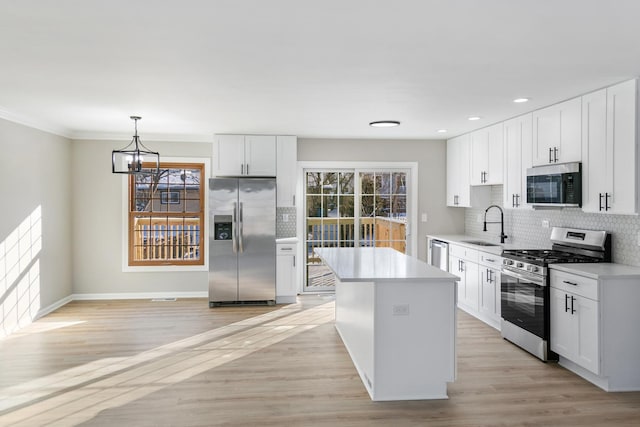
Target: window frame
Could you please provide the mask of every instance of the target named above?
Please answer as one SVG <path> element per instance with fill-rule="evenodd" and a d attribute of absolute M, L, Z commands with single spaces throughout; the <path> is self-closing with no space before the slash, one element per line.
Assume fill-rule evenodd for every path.
<path fill-rule="evenodd" d="M 208 207 L 208 183 L 210 167 L 210 158 L 184 158 L 162 157 L 161 162 L 161 167 L 193 169 L 201 168 L 200 203 L 200 213 L 166 212 L 171 216 L 199 216 L 201 221 L 200 240 L 200 259 L 176 262 L 171 260 L 146 261 L 138 261 L 130 262 L 133 248 L 133 222 L 129 220 L 138 213 L 131 209 L 133 199 L 131 193 L 133 182 L 129 175 L 124 175 L 122 181 L 122 272 L 198 271 L 208 271 L 208 217 L 207 213 Z"/>

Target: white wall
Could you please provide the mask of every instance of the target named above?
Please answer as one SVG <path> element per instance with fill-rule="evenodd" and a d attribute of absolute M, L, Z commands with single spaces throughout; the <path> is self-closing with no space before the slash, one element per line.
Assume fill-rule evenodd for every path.
<path fill-rule="evenodd" d="M 72 291 L 72 257 L 71 230 L 72 218 L 70 184 L 71 180 L 71 142 L 67 139 L 4 120 L 0 119 L 0 283 L 0 336 L 27 324 L 43 309 L 69 296 Z"/>
<path fill-rule="evenodd" d="M 298 138 L 298 161 L 361 161 L 418 162 L 418 220 L 418 255 L 420 259 L 426 260 L 426 234 L 455 234 L 464 232 L 464 209 L 446 208 L 446 142 L 442 140 L 388 140 L 316 139 Z M 420 221 L 421 213 L 426 213 L 429 220 L 425 223 Z"/>
<path fill-rule="evenodd" d="M 122 192 L 122 175 L 112 174 L 110 160 L 112 150 L 124 147 L 129 141 L 109 141 L 80 140 L 72 142 L 72 156 L 74 167 L 73 182 L 72 186 L 74 222 L 73 233 L 73 294 L 120 294 L 135 293 L 164 295 L 187 294 L 195 292 L 206 292 L 208 288 L 208 275 L 206 271 L 176 272 L 122 272 L 123 215 Z M 161 142 L 147 141 L 142 137 L 143 141 L 148 148 L 159 152 L 162 160 L 163 156 L 170 157 L 211 158 L 212 148 L 210 143 Z"/>

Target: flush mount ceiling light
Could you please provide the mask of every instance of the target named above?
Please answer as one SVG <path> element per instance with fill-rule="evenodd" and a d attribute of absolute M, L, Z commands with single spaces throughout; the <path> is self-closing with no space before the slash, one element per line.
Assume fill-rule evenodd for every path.
<path fill-rule="evenodd" d="M 446 133 L 447 131 L 447 129 L 438 129 L 437 132 L 440 133 Z"/>
<path fill-rule="evenodd" d="M 477 116 L 472 116 L 468 117 L 468 120 L 471 121 L 476 121 L 481 119 L 481 117 Z"/>
<path fill-rule="evenodd" d="M 125 147 L 119 150 L 112 150 L 112 172 L 122 174 L 136 174 L 143 173 L 143 162 L 148 163 L 146 169 L 156 168 L 150 172 L 154 174 L 159 174 L 159 153 L 151 151 L 142 144 L 138 135 L 137 126 L 137 121 L 142 119 L 138 116 L 129 117 L 135 122 L 135 133 L 131 142 Z"/>
<path fill-rule="evenodd" d="M 399 121 L 387 120 L 384 120 L 380 121 L 374 121 L 369 123 L 370 126 L 375 127 L 392 127 L 399 126 L 400 122 Z"/>
<path fill-rule="evenodd" d="M 529 101 L 529 98 L 517 98 L 512 101 L 515 103 L 525 103 Z"/>

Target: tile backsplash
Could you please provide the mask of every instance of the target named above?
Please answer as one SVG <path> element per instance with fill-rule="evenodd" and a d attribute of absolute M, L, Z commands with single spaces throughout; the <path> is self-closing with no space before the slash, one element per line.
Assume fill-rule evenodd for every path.
<path fill-rule="evenodd" d="M 276 238 L 296 237 L 296 207 L 277 207 L 276 210 Z M 288 221 L 284 221 L 285 215 Z"/>
<path fill-rule="evenodd" d="M 504 229 L 507 236 L 506 243 L 515 244 L 523 248 L 530 247 L 550 247 L 550 241 L 551 227 L 558 226 L 597 230 L 606 230 L 612 234 L 612 251 L 613 261 L 617 263 L 640 266 L 640 247 L 638 243 L 638 234 L 640 230 L 640 217 L 636 215 L 618 215 L 587 213 L 583 212 L 578 208 L 536 210 L 532 209 L 504 209 Z M 475 208 L 467 208 L 465 212 L 465 234 L 494 242 L 499 242 L 500 237 L 500 224 L 487 224 L 487 232 L 483 232 L 483 223 L 486 206 Z M 503 185 L 491 186 L 491 196 L 490 203 L 502 206 Z M 500 221 L 500 210 L 493 208 L 487 214 L 487 222 Z M 542 228 L 543 221 L 549 221 L 549 228 Z"/>

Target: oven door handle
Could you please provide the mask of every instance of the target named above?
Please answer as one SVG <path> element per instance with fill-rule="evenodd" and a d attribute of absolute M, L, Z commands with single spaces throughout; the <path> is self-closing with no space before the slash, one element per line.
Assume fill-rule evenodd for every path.
<path fill-rule="evenodd" d="M 545 281 L 540 278 L 535 277 L 531 277 L 531 276 L 519 273 L 513 271 L 505 268 L 502 268 L 501 272 L 504 275 L 510 276 L 519 279 L 529 281 L 541 286 L 545 286 Z"/>

